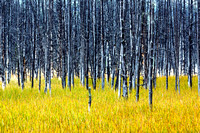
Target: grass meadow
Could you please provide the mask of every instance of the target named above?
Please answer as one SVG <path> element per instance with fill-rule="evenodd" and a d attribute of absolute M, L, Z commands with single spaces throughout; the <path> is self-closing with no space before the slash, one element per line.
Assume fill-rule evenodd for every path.
<path fill-rule="evenodd" d="M 169 77 L 169 90 L 165 90 L 165 77 L 159 77 L 157 80 L 157 88 L 153 90 L 153 109 L 151 112 L 148 103 L 148 90 L 140 87 L 140 98 L 139 102 L 136 102 L 135 89 L 128 95 L 128 99 L 118 98 L 118 93 L 111 89 L 110 84 L 106 82 L 105 89 L 102 91 L 99 80 L 97 84 L 97 90 L 92 90 L 92 102 L 91 111 L 88 113 L 88 91 L 80 83 L 79 79 L 75 77 L 75 85 L 70 92 L 68 88 L 64 90 L 61 85 L 61 80 L 57 79 L 52 79 L 52 92 L 51 96 L 43 92 L 44 88 L 44 80 L 42 80 L 42 89 L 40 93 L 38 90 L 38 81 L 35 81 L 35 86 L 31 89 L 31 82 L 29 81 L 25 83 L 25 88 L 23 92 L 17 84 L 17 80 L 13 79 L 3 92 L 0 81 L 0 132 L 200 132 L 200 97 L 198 96 L 197 83 L 197 77 L 193 77 L 193 88 L 188 88 L 187 81 L 187 77 L 180 77 L 180 94 L 175 91 L 175 77 Z M 92 84 L 90 80 L 90 85 L 92 88 Z"/>

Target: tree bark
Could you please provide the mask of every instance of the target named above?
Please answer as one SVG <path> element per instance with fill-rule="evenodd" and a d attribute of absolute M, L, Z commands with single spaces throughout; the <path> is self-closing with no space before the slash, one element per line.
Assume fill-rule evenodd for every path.
<path fill-rule="evenodd" d="M 152 80 L 153 81 L 152 79 L 153 75 L 152 70 L 153 72 L 153 55 L 154 41 L 153 43 L 154 37 L 154 32 L 153 34 L 154 30 L 154 6 L 152 4 L 152 0 L 150 0 L 150 20 L 149 24 L 150 28 L 149 30 L 150 34 L 149 32 L 150 35 L 149 40 L 150 38 L 149 43 L 149 51 L 148 49 L 149 57 L 149 77 L 148 75 L 149 79 L 149 103 L 151 110 L 152 108 L 152 102 L 153 88 L 153 84 Z"/>
<path fill-rule="evenodd" d="M 192 44 L 193 46 L 192 42 L 193 43 L 192 37 L 193 27 L 193 23 L 192 25 L 193 21 L 193 0 L 189 0 L 190 5 L 188 6 L 190 6 L 190 10 L 189 23 L 190 26 L 189 31 L 189 39 L 188 54 L 188 85 L 191 89 L 192 87 Z"/>
<path fill-rule="evenodd" d="M 104 62 L 104 4 L 103 0 L 99 1 L 101 2 L 101 76 L 102 84 L 102 88 L 104 91 L 105 79 L 105 74 L 104 76 L 105 71 L 104 73 L 105 70 L 104 65 L 105 67 Z"/>
<path fill-rule="evenodd" d="M 92 26 L 93 30 L 93 38 L 94 52 L 94 57 L 93 58 L 94 62 L 94 66 L 93 79 L 93 87 L 95 91 L 96 89 L 96 26 L 95 28 L 96 24 L 96 0 L 93 0 L 92 2 L 93 14 L 92 12 L 93 16 L 93 28 Z"/>
<path fill-rule="evenodd" d="M 87 22 L 86 20 L 87 24 L 87 37 L 86 52 L 86 88 L 88 91 L 89 87 L 89 39 L 90 35 L 89 37 L 90 31 L 89 33 L 90 23 L 90 5 L 89 0 L 87 0 Z"/>
<path fill-rule="evenodd" d="M 71 0 L 69 0 L 68 3 L 68 86 L 71 92 L 71 70 L 72 72 L 71 67 L 71 47 L 72 43 L 71 38 L 71 33 L 72 29 L 71 22 L 72 15 L 71 10 Z"/>
<path fill-rule="evenodd" d="M 197 45 L 197 55 L 198 69 L 198 92 L 200 97 L 200 1 L 198 1 L 198 27 L 197 34 L 198 36 L 197 40 L 198 38 Z"/>

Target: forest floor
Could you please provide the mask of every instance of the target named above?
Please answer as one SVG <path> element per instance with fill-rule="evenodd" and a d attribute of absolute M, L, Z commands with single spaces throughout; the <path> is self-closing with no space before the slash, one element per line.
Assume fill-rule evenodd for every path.
<path fill-rule="evenodd" d="M 71 92 L 66 88 L 64 91 L 61 86 L 61 80 L 56 79 L 52 79 L 52 92 L 51 96 L 48 94 L 44 94 L 44 80 L 42 80 L 42 90 L 39 94 L 38 87 L 38 81 L 35 81 L 35 87 L 31 90 L 31 82 L 25 83 L 25 88 L 23 92 L 17 84 L 17 80 L 11 80 L 11 82 L 3 92 L 0 82 L 0 132 L 77 132 L 200 132 L 200 97 L 198 96 L 197 85 L 197 77 L 193 77 L 193 88 L 191 89 L 187 87 L 187 77 L 180 77 L 181 88 L 180 95 L 174 88 L 175 80 L 174 76 L 169 78 L 169 90 L 165 89 L 165 77 L 161 77 L 157 79 L 157 87 L 153 92 L 153 110 L 150 112 L 148 101 L 148 90 L 141 88 L 140 91 L 140 98 L 139 102 L 136 102 L 135 94 L 135 90 L 129 95 L 127 100 L 122 98 L 120 100 L 117 93 L 112 90 L 109 84 L 106 83 L 105 90 L 102 90 L 100 86 L 100 81 L 98 81 L 97 91 L 92 90 L 92 104 L 91 111 L 88 113 L 88 92 L 84 87 L 80 85 L 80 80 L 75 78 L 75 85 Z M 92 88 L 91 81 L 90 84 Z"/>

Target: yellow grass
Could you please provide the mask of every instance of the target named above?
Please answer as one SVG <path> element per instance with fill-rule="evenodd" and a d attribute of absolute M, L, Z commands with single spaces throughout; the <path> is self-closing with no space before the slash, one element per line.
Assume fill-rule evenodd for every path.
<path fill-rule="evenodd" d="M 38 93 L 38 81 L 35 82 L 35 86 L 32 90 L 30 82 L 25 83 L 25 88 L 23 92 L 17 85 L 17 81 L 13 79 L 3 92 L 0 86 L 0 132 L 200 132 L 200 98 L 198 97 L 197 84 L 197 77 L 193 77 L 193 86 L 192 90 L 187 87 L 187 77 L 180 77 L 181 85 L 181 94 L 179 95 L 174 88 L 174 77 L 170 77 L 169 82 L 169 90 L 165 91 L 165 78 L 163 77 L 157 79 L 157 88 L 153 94 L 153 112 L 150 111 L 148 103 L 148 90 L 140 88 L 140 101 L 136 103 L 135 93 L 134 89 L 132 94 L 130 94 L 128 100 L 122 98 L 118 99 L 117 93 L 112 90 L 107 83 L 104 92 L 101 89 L 99 80 L 96 91 L 92 90 L 92 103 L 91 112 L 88 112 L 88 91 L 80 85 L 80 79 L 75 79 L 75 86 L 70 93 L 69 89 L 63 90 L 61 86 L 61 81 L 57 79 L 52 79 L 52 94 L 51 96 L 43 94 L 44 85 L 44 81 L 42 81 L 42 91 Z"/>

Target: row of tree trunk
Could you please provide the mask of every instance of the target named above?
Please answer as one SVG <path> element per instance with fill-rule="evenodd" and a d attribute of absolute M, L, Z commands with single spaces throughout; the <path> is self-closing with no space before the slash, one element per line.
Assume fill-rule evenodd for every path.
<path fill-rule="evenodd" d="M 149 89 L 149 104 L 152 105 L 153 88 L 156 88 L 156 80 L 157 76 L 166 76 L 166 89 L 168 89 L 168 77 L 175 74 L 175 90 L 181 93 L 180 82 L 179 75 L 188 75 L 188 86 L 192 89 L 192 75 L 196 73 L 196 66 L 198 69 L 198 74 L 200 78 L 199 51 L 199 24 L 200 19 L 199 10 L 199 1 L 196 6 L 192 0 L 174 0 L 118 0 L 56 0 L 26 0 L 22 1 L 18 0 L 0 0 L 0 72 L 3 90 L 6 86 L 6 83 L 10 83 L 11 73 L 16 74 L 18 78 L 18 84 L 24 90 L 24 83 L 29 75 L 30 79 L 32 83 L 31 87 L 34 88 L 34 80 L 39 78 L 39 90 L 41 90 L 41 80 L 44 75 L 45 83 L 44 93 L 47 93 L 49 87 L 49 93 L 51 93 L 51 78 L 56 75 L 62 80 L 62 89 L 71 88 L 74 84 L 74 80 L 75 76 L 79 77 L 83 86 L 84 84 L 88 90 L 90 84 L 90 77 L 94 89 L 99 88 L 97 85 L 97 79 L 101 79 L 101 88 L 105 90 L 105 84 L 111 84 L 111 88 L 118 92 L 118 97 L 128 98 L 128 94 L 131 93 L 134 87 L 136 93 L 136 100 L 139 101 L 139 91 L 142 85 L 145 89 Z M 200 81 L 199 77 L 198 85 L 200 88 Z"/>

